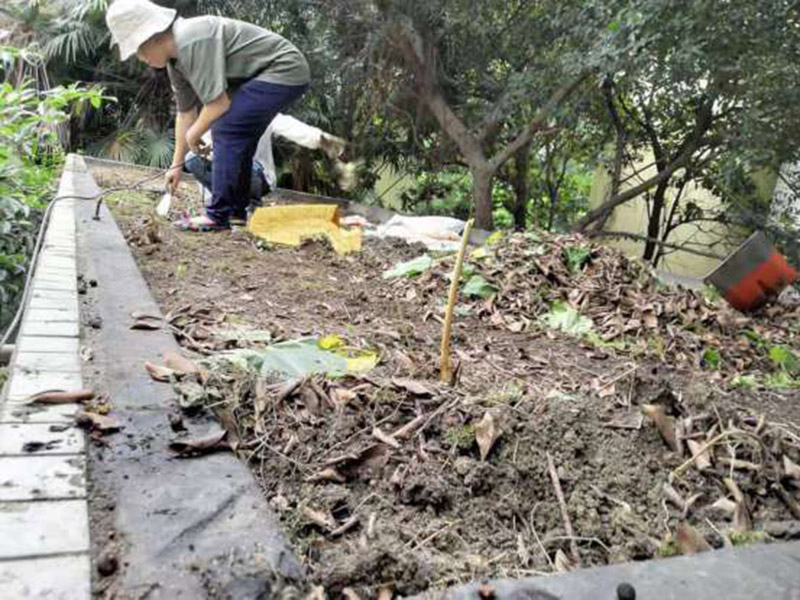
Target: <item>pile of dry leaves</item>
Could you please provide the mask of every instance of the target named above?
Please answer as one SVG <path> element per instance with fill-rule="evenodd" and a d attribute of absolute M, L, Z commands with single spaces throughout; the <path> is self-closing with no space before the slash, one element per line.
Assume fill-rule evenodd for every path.
<path fill-rule="evenodd" d="M 775 366 L 769 357 L 769 349 L 776 346 L 800 348 L 800 303 L 784 303 L 767 307 L 757 314 L 745 315 L 734 310 L 723 300 L 695 291 L 666 286 L 640 261 L 629 259 L 618 250 L 599 245 L 579 235 L 552 235 L 540 232 L 514 234 L 473 253 L 467 267 L 468 277 L 478 282 L 475 293 L 462 299 L 470 311 L 494 327 L 512 332 L 526 332 L 541 327 L 543 319 L 556 303 L 565 302 L 585 318 L 593 344 L 731 374 L 774 370 Z M 432 262 L 432 267 L 417 278 L 397 278 L 389 282 L 393 293 L 412 302 L 426 302 L 432 316 L 441 313 L 441 300 L 451 277 L 452 258 Z"/>

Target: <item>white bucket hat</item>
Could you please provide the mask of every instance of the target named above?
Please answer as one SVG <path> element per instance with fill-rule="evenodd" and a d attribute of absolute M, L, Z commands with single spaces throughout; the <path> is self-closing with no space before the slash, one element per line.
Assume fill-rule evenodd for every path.
<path fill-rule="evenodd" d="M 135 53 L 141 45 L 153 36 L 168 29 L 176 19 L 178 13 L 173 9 L 163 7 L 146 0 L 115 0 L 106 12 L 106 22 L 112 36 L 112 45 L 119 44 L 121 59 L 125 60 Z"/>

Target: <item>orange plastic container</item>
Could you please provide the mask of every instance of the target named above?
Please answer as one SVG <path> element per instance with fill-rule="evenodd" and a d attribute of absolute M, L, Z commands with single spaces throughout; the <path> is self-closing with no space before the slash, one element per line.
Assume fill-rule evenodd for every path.
<path fill-rule="evenodd" d="M 774 247 L 763 232 L 756 232 L 715 270 L 705 278 L 705 282 L 716 287 L 727 301 L 738 310 L 746 312 L 754 310 L 776 297 L 789 285 L 798 280 L 798 273 Z"/>

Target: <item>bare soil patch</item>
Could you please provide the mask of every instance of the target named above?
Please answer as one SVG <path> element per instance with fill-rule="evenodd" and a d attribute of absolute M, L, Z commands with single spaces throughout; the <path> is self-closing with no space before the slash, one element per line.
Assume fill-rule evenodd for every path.
<path fill-rule="evenodd" d="M 434 257 L 434 267 L 416 278 L 383 279 L 385 270 L 426 253 L 424 248 L 368 238 L 362 253 L 340 258 L 324 243 L 311 241 L 298 249 L 266 248 L 241 231 L 202 235 L 178 233 L 153 216 L 157 193 L 122 193 L 109 200 L 143 273 L 188 356 L 196 361 L 230 348 L 264 346 L 241 332 L 268 331 L 273 342 L 311 336 L 338 335 L 352 347 L 378 349 L 382 362 L 366 375 L 309 378 L 290 388 L 262 374 L 218 370 L 200 377 L 207 409 L 216 412 L 241 458 L 248 462 L 316 583 L 334 596 L 351 589 L 366 597 L 384 590 L 405 595 L 479 578 L 527 576 L 568 569 L 659 557 L 736 544 L 776 540 L 796 532 L 785 522 L 797 519 L 800 452 L 800 392 L 790 387 L 797 366 L 780 362 L 772 348 L 800 351 L 797 305 L 779 306 L 748 318 L 696 293 L 664 289 L 638 264 L 580 238 L 513 235 L 469 262 L 496 292 L 491 298 L 461 297 L 453 342 L 459 365 L 456 387 L 438 384 L 439 335 L 452 257 Z M 553 305 L 560 301 L 592 320 L 590 333 L 577 336 L 553 330 Z M 131 172 L 94 169 L 100 185 L 111 186 L 137 179 Z M 573 532 L 569 535 L 553 482 L 561 486 Z M 196 206 L 197 196 L 185 185 L 177 208 Z"/>

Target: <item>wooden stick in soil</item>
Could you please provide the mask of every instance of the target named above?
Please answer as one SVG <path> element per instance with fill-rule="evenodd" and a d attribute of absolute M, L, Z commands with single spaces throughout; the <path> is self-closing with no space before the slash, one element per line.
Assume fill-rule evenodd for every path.
<path fill-rule="evenodd" d="M 454 377 L 451 358 L 451 340 L 454 311 L 457 298 L 464 258 L 474 220 L 470 219 L 466 224 L 462 237 L 462 242 L 456 260 L 453 272 L 445 314 L 441 344 L 440 359 L 440 378 L 442 382 L 452 386 Z"/>
<path fill-rule="evenodd" d="M 554 489 L 559 505 L 566 533 L 570 540 L 570 549 L 574 563 L 580 568 L 581 562 L 576 539 L 562 489 L 560 483 L 556 468 L 551 454 L 548 451 L 547 457 L 549 473 L 553 484 Z"/>

